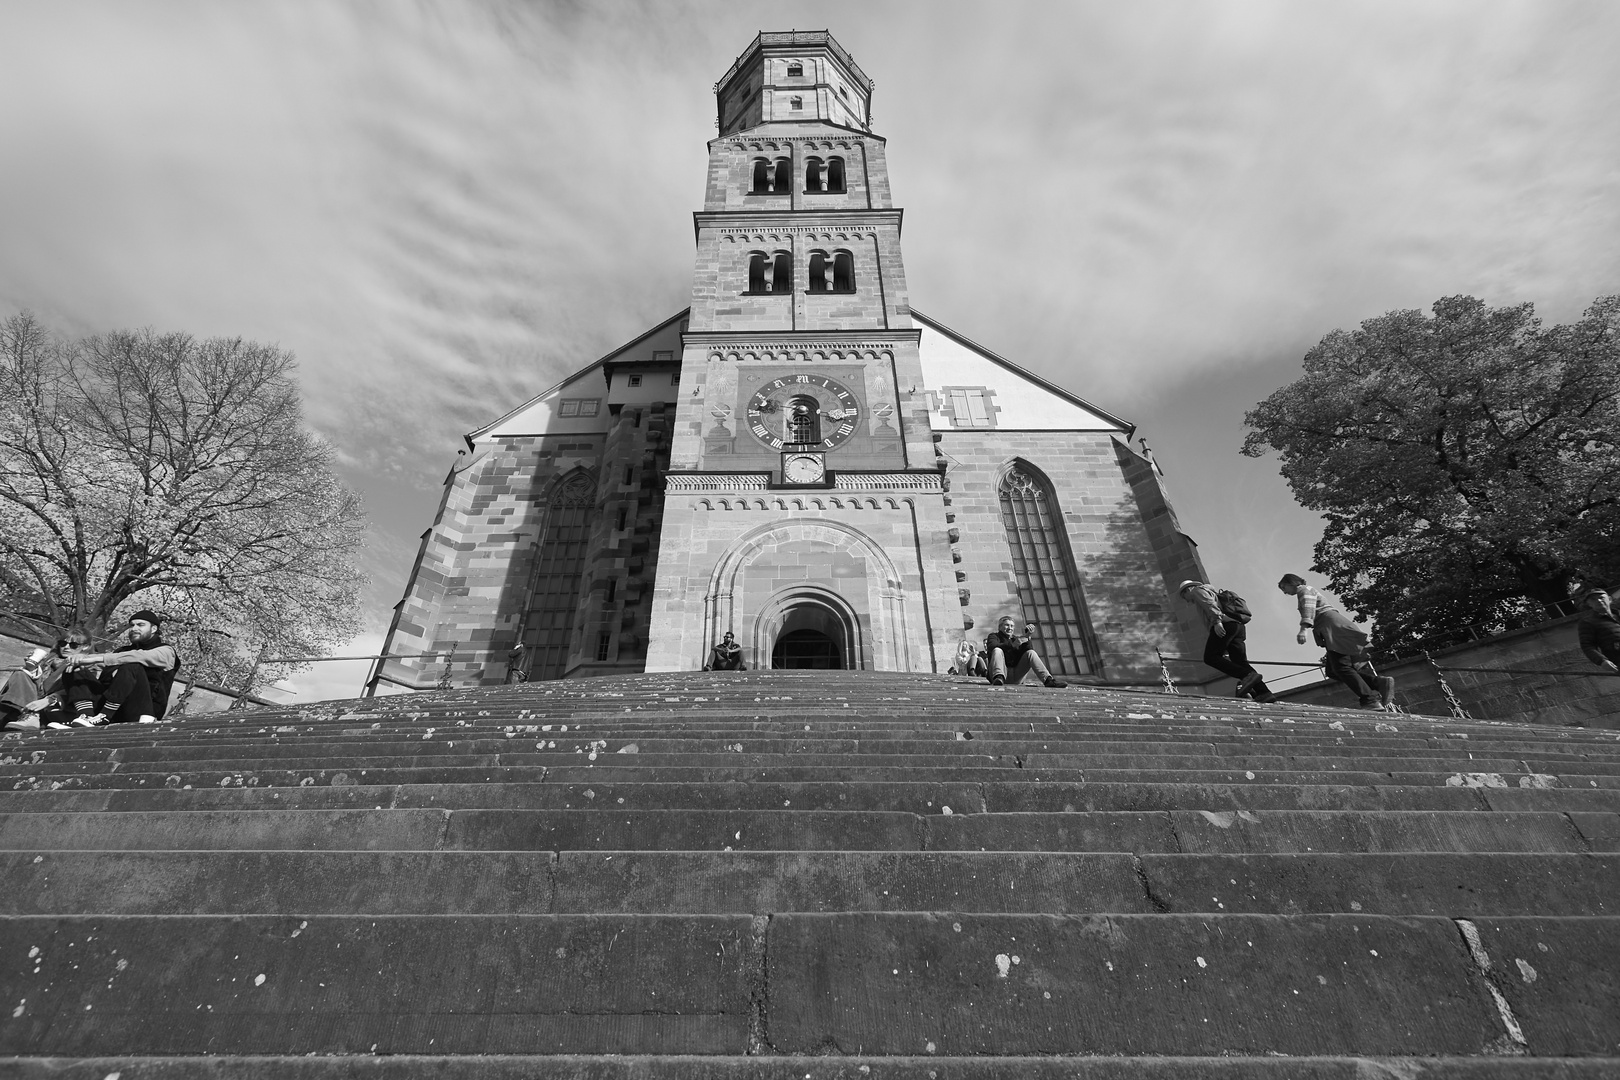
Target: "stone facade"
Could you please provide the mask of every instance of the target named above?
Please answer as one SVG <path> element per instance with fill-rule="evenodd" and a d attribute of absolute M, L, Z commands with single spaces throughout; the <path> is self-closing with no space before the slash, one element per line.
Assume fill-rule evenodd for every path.
<path fill-rule="evenodd" d="M 1195 545 L 1180 531 L 1153 464 L 1129 449 L 1133 427 L 911 309 L 883 139 L 869 130 L 871 82 L 827 33 L 761 34 L 717 86 L 721 136 L 711 141 L 704 207 L 697 215 L 691 307 L 468 438 L 470 455 L 453 471 L 377 671 L 379 679 L 415 687 L 698 667 L 723 632 L 735 633 L 750 667 L 810 663 L 869 670 L 946 671 L 964 637 L 978 645 L 1002 614 L 1031 622 L 1053 670 L 1105 683 L 1152 682 L 1158 649 L 1183 652 L 1202 640 L 1171 600 L 1176 581 L 1202 575 Z"/>

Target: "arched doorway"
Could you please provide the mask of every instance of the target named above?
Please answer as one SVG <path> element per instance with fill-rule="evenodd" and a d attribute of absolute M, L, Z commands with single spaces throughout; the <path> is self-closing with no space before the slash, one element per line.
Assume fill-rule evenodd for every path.
<path fill-rule="evenodd" d="M 858 635 L 851 612 L 831 597 L 806 590 L 782 596 L 761 619 L 757 629 L 762 655 L 769 655 L 769 667 L 776 669 L 844 669 L 864 667 L 859 654 Z"/>
<path fill-rule="evenodd" d="M 783 635 L 778 638 L 772 654 L 772 669 L 840 669 L 844 668 L 837 642 L 826 634 L 818 630 L 800 629 Z"/>

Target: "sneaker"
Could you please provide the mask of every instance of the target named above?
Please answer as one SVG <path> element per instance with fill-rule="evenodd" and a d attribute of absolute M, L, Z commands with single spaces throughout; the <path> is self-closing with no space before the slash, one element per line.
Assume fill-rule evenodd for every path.
<path fill-rule="evenodd" d="M 97 714 L 89 716 L 79 716 L 74 718 L 71 726 L 83 728 L 93 728 L 105 725 L 109 720 L 106 714 Z"/>
<path fill-rule="evenodd" d="M 1005 676 L 998 674 L 992 674 L 989 678 L 989 684 L 999 686 L 1005 684 Z"/>
<path fill-rule="evenodd" d="M 5 725 L 4 730 L 26 732 L 39 732 L 41 725 L 38 712 L 25 711 L 14 720 Z"/>
<path fill-rule="evenodd" d="M 1235 697 L 1245 697 L 1253 687 L 1262 680 L 1262 675 L 1257 671 L 1251 671 L 1240 679 L 1236 688 Z"/>
<path fill-rule="evenodd" d="M 1360 709 L 1372 711 L 1383 711 L 1383 705 L 1378 699 L 1369 697 L 1361 700 L 1358 706 Z"/>
<path fill-rule="evenodd" d="M 1384 676 L 1377 679 L 1380 691 L 1381 703 L 1386 711 L 1394 711 L 1394 703 L 1395 681 L 1394 677 Z"/>
<path fill-rule="evenodd" d="M 1273 703 L 1278 700 L 1277 695 L 1268 691 L 1266 693 L 1255 695 L 1253 699 L 1256 703 L 1268 704 Z"/>
<path fill-rule="evenodd" d="M 1051 676 L 1049 676 L 1043 680 L 1043 685 L 1049 688 L 1064 688 L 1068 686 L 1068 683 Z"/>
<path fill-rule="evenodd" d="M 54 730 L 64 730 L 62 731 L 72 730 L 72 726 L 68 723 L 56 721 L 48 723 L 47 727 Z"/>
<path fill-rule="evenodd" d="M 138 718 L 138 722 L 142 724 L 152 724 L 157 722 L 156 717 L 149 714 L 143 714 Z"/>

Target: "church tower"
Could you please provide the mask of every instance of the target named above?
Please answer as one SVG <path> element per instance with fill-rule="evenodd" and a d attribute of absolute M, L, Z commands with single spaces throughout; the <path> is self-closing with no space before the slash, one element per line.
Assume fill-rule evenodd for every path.
<path fill-rule="evenodd" d="M 901 213 L 891 198 L 883 139 L 869 131 L 871 81 L 827 32 L 761 33 L 716 86 L 721 136 L 711 141 L 705 207 L 695 217 L 697 249 L 666 490 L 663 535 L 655 585 L 647 670 L 688 670 L 726 630 L 736 634 L 751 667 L 806 662 L 818 654 L 840 668 L 944 671 L 963 628 L 942 476 L 930 432 L 928 401 L 900 255 Z"/>

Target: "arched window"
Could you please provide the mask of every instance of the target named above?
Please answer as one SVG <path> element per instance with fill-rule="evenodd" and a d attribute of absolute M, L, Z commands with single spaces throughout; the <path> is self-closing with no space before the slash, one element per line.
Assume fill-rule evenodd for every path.
<path fill-rule="evenodd" d="M 811 157 L 807 159 L 806 174 L 806 193 L 824 191 L 823 161 L 817 157 Z"/>
<path fill-rule="evenodd" d="M 841 250 L 834 253 L 833 264 L 833 281 L 832 292 L 855 292 L 852 254 L 848 251 Z"/>
<path fill-rule="evenodd" d="M 596 480 L 591 474 L 579 468 L 553 486 L 545 502 L 543 526 L 538 547 L 528 607 L 524 619 L 522 641 L 527 650 L 528 676 L 531 680 L 554 679 L 562 677 L 569 657 L 576 604 L 595 508 Z"/>
<path fill-rule="evenodd" d="M 812 293 L 828 292 L 827 274 L 830 262 L 826 253 L 822 251 L 811 251 L 809 258 L 809 278 L 808 291 Z"/>
<path fill-rule="evenodd" d="M 844 159 L 835 156 L 828 159 L 826 165 L 826 184 L 825 191 L 839 193 L 845 192 L 845 174 Z"/>
<path fill-rule="evenodd" d="M 804 73 L 804 67 L 801 61 L 790 61 L 787 66 L 787 73 L 788 77 L 803 77 Z"/>
<path fill-rule="evenodd" d="M 749 254 L 749 275 L 747 292 L 753 294 L 770 292 L 767 274 L 767 269 L 769 262 L 767 254 L 756 251 Z"/>
<path fill-rule="evenodd" d="M 777 193 L 791 193 L 792 168 L 790 158 L 779 158 L 775 160 L 773 191 Z"/>
<path fill-rule="evenodd" d="M 1055 673 L 1092 675 L 1098 668 L 1097 654 L 1062 520 L 1055 499 L 1043 477 L 1020 461 L 1004 476 L 999 489 L 1002 515 L 1024 618 L 1037 624 L 1036 640 L 1042 655 Z"/>
<path fill-rule="evenodd" d="M 770 191 L 769 162 L 763 158 L 755 158 L 752 164 L 752 182 L 751 189 L 752 193 L 766 193 Z"/>
<path fill-rule="evenodd" d="M 801 96 L 795 95 L 790 98 L 790 109 L 794 111 L 802 110 L 803 106 L 803 100 Z"/>
<path fill-rule="evenodd" d="M 771 285 L 771 291 L 777 293 L 789 293 L 792 289 L 792 274 L 791 255 L 787 252 L 780 251 L 775 253 Z"/>
<path fill-rule="evenodd" d="M 792 399 L 786 411 L 786 441 L 790 443 L 805 444 L 813 444 L 821 442 L 819 402 L 812 396 L 799 396 Z"/>

